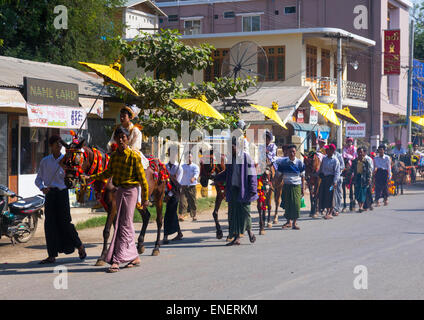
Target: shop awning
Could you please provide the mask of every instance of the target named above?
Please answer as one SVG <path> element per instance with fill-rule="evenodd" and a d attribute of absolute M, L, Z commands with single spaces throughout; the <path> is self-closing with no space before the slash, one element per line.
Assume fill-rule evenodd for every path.
<path fill-rule="evenodd" d="M 325 125 L 316 125 L 304 123 L 299 123 L 291 121 L 288 121 L 287 124 L 288 125 L 292 126 L 295 131 L 296 132 L 302 137 L 306 137 L 306 132 L 311 132 L 311 131 L 315 132 L 315 135 L 318 136 L 318 132 L 320 133 L 320 137 L 324 139 L 328 139 L 330 132 L 331 128 Z"/>
<path fill-rule="evenodd" d="M 17 88 L 9 89 L 4 88 L 0 88 L 0 107 L 1 109 L 6 108 L 15 108 L 22 109 L 22 111 L 26 111 L 26 102 L 24 98 L 20 92 Z"/>
<path fill-rule="evenodd" d="M 270 107 L 274 101 L 278 103 L 279 107 L 277 112 L 283 122 L 287 122 L 299 106 L 309 94 L 310 87 L 298 86 L 277 86 L 263 87 L 253 94 L 246 97 L 247 102 Z M 245 107 L 246 112 L 241 114 L 240 117 L 245 121 L 253 123 L 264 123 L 265 121 L 263 114 L 251 107 Z M 269 120 L 265 123 L 270 123 L 273 121 Z"/>

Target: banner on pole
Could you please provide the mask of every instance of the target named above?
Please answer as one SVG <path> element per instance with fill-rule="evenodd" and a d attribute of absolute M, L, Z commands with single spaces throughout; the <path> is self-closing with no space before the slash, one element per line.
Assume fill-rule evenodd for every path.
<path fill-rule="evenodd" d="M 50 128 L 73 129 L 79 129 L 79 128 L 87 115 L 85 109 L 80 107 L 65 107 L 57 106 L 41 105 L 37 105 L 27 104 L 27 109 L 29 124 L 30 127 L 43 127 Z M 85 122 L 83 129 L 86 129 L 87 125 L 87 122 Z"/>
<path fill-rule="evenodd" d="M 400 30 L 385 30 L 384 33 L 384 75 L 395 74 L 400 75 Z"/>
<path fill-rule="evenodd" d="M 345 127 L 346 129 L 346 137 L 359 138 L 365 137 L 366 135 L 366 123 L 354 124 L 346 123 Z"/>

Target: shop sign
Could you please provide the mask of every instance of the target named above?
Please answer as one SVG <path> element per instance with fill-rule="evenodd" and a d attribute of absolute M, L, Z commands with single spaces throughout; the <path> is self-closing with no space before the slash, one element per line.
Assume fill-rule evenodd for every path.
<path fill-rule="evenodd" d="M 385 30 L 384 33 L 384 75 L 395 74 L 400 75 L 400 30 Z"/>
<path fill-rule="evenodd" d="M 366 135 L 366 123 L 354 124 L 346 123 L 346 137 L 359 138 L 365 137 Z"/>
<path fill-rule="evenodd" d="M 318 123 L 318 111 L 314 108 L 316 107 L 311 106 L 310 109 L 310 111 L 309 124 L 314 125 Z"/>
<path fill-rule="evenodd" d="M 297 113 L 297 123 L 304 123 L 304 111 L 302 110 L 298 110 Z"/>
<path fill-rule="evenodd" d="M 77 84 L 54 81 L 24 77 L 24 82 L 26 98 L 27 103 L 43 105 L 66 106 L 70 106 L 79 107 L 79 97 L 78 86 Z"/>
<path fill-rule="evenodd" d="M 42 105 L 37 105 L 27 104 L 27 109 L 29 126 L 32 127 L 60 128 L 65 129 L 79 129 L 87 114 L 84 108 L 78 107 L 77 108 L 71 107 L 54 106 Z M 83 129 L 85 129 L 87 125 L 86 121 Z"/>

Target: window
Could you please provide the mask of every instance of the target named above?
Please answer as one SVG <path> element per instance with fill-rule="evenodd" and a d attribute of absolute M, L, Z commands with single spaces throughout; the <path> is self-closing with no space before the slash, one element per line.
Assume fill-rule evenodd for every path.
<path fill-rule="evenodd" d="M 224 12 L 223 15 L 224 18 L 234 18 L 235 16 L 235 15 L 234 11 L 226 11 L 228 12 Z"/>
<path fill-rule="evenodd" d="M 260 31 L 260 16 L 243 16 L 242 19 L 242 30 L 243 32 L 247 32 Z"/>
<path fill-rule="evenodd" d="M 284 9 L 284 13 L 287 14 L 292 14 L 296 13 L 296 6 L 292 6 L 288 7 L 285 7 Z"/>
<path fill-rule="evenodd" d="M 266 73 L 265 81 L 281 81 L 285 80 L 285 46 L 279 47 L 263 47 L 267 55 L 268 61 L 268 67 Z M 258 65 L 261 65 L 260 61 Z"/>
<path fill-rule="evenodd" d="M 201 21 L 199 20 L 185 20 L 184 23 L 184 34 L 187 35 L 200 34 L 201 32 Z"/>
<path fill-rule="evenodd" d="M 212 52 L 212 57 L 214 61 L 212 66 L 209 66 L 205 69 L 204 74 L 204 81 L 214 81 L 216 77 L 221 77 L 221 73 L 222 63 L 225 57 L 228 53 L 230 49 L 217 49 Z"/>
<path fill-rule="evenodd" d="M 317 47 L 308 45 L 306 47 L 306 77 L 309 79 L 315 79 L 317 76 Z"/>
<path fill-rule="evenodd" d="M 324 77 L 330 77 L 330 51 L 328 50 L 322 49 L 321 52 L 321 76 Z"/>
<path fill-rule="evenodd" d="M 178 15 L 169 15 L 168 18 L 168 22 L 177 22 L 178 20 Z"/>
<path fill-rule="evenodd" d="M 159 23 L 163 23 L 163 18 L 159 18 Z"/>

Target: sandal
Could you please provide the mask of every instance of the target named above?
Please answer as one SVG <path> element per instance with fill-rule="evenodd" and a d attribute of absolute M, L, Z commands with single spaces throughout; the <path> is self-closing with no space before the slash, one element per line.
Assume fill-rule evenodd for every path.
<path fill-rule="evenodd" d="M 234 239 L 234 240 L 226 244 L 226 246 L 240 245 L 241 244 L 239 239 Z"/>
<path fill-rule="evenodd" d="M 121 269 L 118 267 L 120 266 L 116 267 L 111 266 L 107 271 L 107 273 L 115 273 L 119 271 Z"/>
<path fill-rule="evenodd" d="M 329 220 L 327 219 L 332 219 L 334 218 L 330 215 L 326 215 L 322 218 Z"/>
<path fill-rule="evenodd" d="M 254 234 L 252 232 L 252 236 L 250 237 L 249 235 L 249 239 L 251 243 L 254 243 L 256 240 L 256 238 Z"/>
<path fill-rule="evenodd" d="M 55 262 L 55 258 L 51 258 L 49 257 L 39 262 L 39 264 L 54 264 Z"/>
<path fill-rule="evenodd" d="M 292 225 L 288 223 L 287 223 L 283 225 L 282 228 L 283 229 L 288 229 L 292 228 Z"/>
<path fill-rule="evenodd" d="M 301 228 L 296 225 L 295 225 L 291 228 L 294 230 L 301 230 L 299 229 Z"/>
<path fill-rule="evenodd" d="M 141 262 L 136 263 L 132 262 L 128 263 L 124 268 L 130 268 L 139 267 L 141 263 Z"/>
<path fill-rule="evenodd" d="M 172 241 L 176 241 L 184 239 L 183 238 L 183 234 L 181 234 L 177 235 L 174 239 L 173 237 Z"/>

